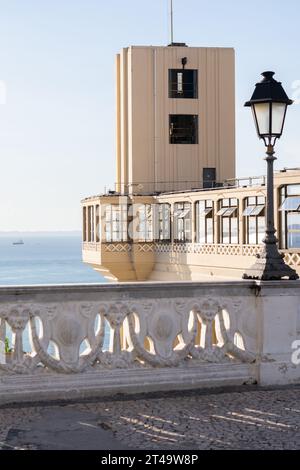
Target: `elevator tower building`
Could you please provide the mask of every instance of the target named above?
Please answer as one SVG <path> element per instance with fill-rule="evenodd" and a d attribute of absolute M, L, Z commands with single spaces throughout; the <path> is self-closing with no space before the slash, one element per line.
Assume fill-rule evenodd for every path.
<path fill-rule="evenodd" d="M 147 46 L 133 46 L 123 49 L 116 59 L 116 84 L 117 112 L 116 133 L 117 163 L 116 191 L 125 194 L 151 194 L 159 192 L 189 190 L 196 188 L 214 188 L 222 181 L 235 177 L 235 56 L 233 48 L 216 48 L 188 47 L 184 44 L 173 44 L 165 47 Z"/>

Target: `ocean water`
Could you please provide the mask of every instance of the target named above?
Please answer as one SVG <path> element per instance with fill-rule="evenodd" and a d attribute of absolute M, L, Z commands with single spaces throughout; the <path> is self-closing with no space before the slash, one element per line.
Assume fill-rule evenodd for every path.
<path fill-rule="evenodd" d="M 56 235 L 50 236 L 24 236 L 21 237 L 25 245 L 13 245 L 13 242 L 17 241 L 16 237 L 0 236 L 0 286 L 9 285 L 13 286 L 41 284 L 96 283 L 107 282 L 104 278 L 82 262 L 81 257 L 81 238 L 79 235 L 61 236 Z M 31 348 L 29 344 L 28 326 L 23 335 L 23 346 L 24 352 L 30 352 Z M 11 348 L 13 347 L 11 330 L 8 327 L 7 336 Z M 105 346 L 108 347 L 109 336 L 106 333 Z"/>
<path fill-rule="evenodd" d="M 38 235 L 34 236 L 30 235 L 25 235 L 21 237 L 25 245 L 12 245 L 17 240 L 15 236 L 0 236 L 0 285 L 31 285 L 35 284 L 96 283 L 107 282 L 104 278 L 90 267 L 82 262 L 81 257 L 81 239 L 80 235 Z"/>

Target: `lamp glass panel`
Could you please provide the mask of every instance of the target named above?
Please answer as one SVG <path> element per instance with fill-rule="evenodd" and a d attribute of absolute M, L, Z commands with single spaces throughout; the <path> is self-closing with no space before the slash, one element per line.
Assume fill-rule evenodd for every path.
<path fill-rule="evenodd" d="M 270 104 L 268 103 L 258 103 L 253 105 L 254 111 L 254 113 L 256 117 L 256 123 L 259 136 L 260 135 L 269 135 L 270 131 Z"/>
<path fill-rule="evenodd" d="M 272 134 L 275 135 L 281 135 L 284 123 L 285 114 L 287 105 L 284 103 L 273 103 L 272 106 Z"/>

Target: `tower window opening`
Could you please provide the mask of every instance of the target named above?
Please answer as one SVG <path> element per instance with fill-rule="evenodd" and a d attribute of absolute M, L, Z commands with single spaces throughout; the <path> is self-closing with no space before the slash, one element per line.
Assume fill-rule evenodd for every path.
<path fill-rule="evenodd" d="M 169 120 L 170 144 L 198 144 L 198 115 L 170 115 Z"/>
<path fill-rule="evenodd" d="M 198 97 L 198 70 L 180 69 L 169 69 L 169 98 L 174 98 L 197 99 Z"/>

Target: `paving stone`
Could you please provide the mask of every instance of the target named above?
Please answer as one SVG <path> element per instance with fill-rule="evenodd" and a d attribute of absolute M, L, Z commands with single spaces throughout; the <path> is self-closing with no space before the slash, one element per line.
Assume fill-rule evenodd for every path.
<path fill-rule="evenodd" d="M 0 449 L 108 449 L 151 449 L 155 450 L 220 449 L 300 449 L 300 388 L 286 389 L 247 391 L 228 393 L 183 393 L 178 396 L 153 397 L 132 399 L 123 399 L 56 406 L 0 408 Z"/>

